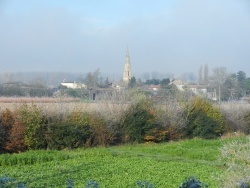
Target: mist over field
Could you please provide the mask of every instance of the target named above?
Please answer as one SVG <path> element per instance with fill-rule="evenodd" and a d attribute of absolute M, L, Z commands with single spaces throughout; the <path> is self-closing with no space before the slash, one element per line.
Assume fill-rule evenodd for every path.
<path fill-rule="evenodd" d="M 176 77 L 191 72 L 197 75 L 200 65 L 208 64 L 209 68 L 220 67 L 227 67 L 228 72 L 237 72 L 243 69 L 249 76 L 250 42 L 250 2 L 246 0 L 223 0 L 219 1 L 193 0 L 187 1 L 183 0 L 155 1 L 117 1 L 113 0 L 107 1 L 52 1 L 48 0 L 40 1 L 25 0 L 21 1 L 11 0 L 1 0 L 0 5 L 0 73 L 19 72 L 57 72 L 86 73 L 100 68 L 101 72 L 117 79 L 121 78 L 125 59 L 126 49 L 129 48 L 133 73 L 137 78 L 145 73 L 172 74 Z"/>
<path fill-rule="evenodd" d="M 249 137 L 250 129 L 250 0 L 121 0 L 0 0 L 0 187 L 100 187 L 187 187 L 208 187 L 250 187 Z"/>

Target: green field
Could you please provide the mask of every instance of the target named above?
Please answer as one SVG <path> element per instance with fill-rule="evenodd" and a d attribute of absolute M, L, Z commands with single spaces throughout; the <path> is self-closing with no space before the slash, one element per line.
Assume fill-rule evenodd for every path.
<path fill-rule="evenodd" d="M 136 180 L 145 180 L 157 187 L 179 187 L 184 180 L 190 176 L 196 176 L 200 181 L 205 182 L 211 187 L 219 187 L 220 176 L 226 169 L 218 160 L 220 153 L 219 148 L 225 143 L 229 141 L 228 139 L 219 140 L 209 140 L 193 139 L 193 140 L 155 144 L 153 143 L 118 146 L 106 148 L 98 148 L 55 151 L 30 151 L 22 154 L 6 155 L 0 155 L 0 177 L 7 176 L 24 183 L 28 187 L 66 187 L 68 180 L 73 180 L 75 187 L 84 187 L 87 181 L 94 180 L 98 182 L 101 187 L 113 187 L 118 188 L 135 187 Z"/>

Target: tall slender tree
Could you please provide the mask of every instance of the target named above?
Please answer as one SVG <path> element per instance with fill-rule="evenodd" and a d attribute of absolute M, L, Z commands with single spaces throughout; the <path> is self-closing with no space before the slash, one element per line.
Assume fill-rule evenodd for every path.
<path fill-rule="evenodd" d="M 204 79 L 203 80 L 204 84 L 208 84 L 209 80 L 208 79 L 209 71 L 208 66 L 209 65 L 205 64 L 204 69 Z"/>
<path fill-rule="evenodd" d="M 199 84 L 202 84 L 203 82 L 203 71 L 202 70 L 203 68 L 201 64 L 199 71 L 199 75 L 198 80 Z"/>

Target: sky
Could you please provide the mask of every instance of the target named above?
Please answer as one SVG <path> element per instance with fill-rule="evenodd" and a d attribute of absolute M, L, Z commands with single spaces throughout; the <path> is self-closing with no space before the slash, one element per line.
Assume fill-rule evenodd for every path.
<path fill-rule="evenodd" d="M 177 76 L 184 73 L 192 72 L 197 74 L 201 65 L 207 64 L 210 72 L 215 67 L 227 67 L 228 72 L 235 73 L 242 70 L 250 77 L 250 0 L 244 0 L 124 0 L 21 0 L 0 0 L 0 72 L 72 72 L 83 73 L 92 72 L 99 69 L 101 73 L 118 74 L 122 75 L 127 47 L 129 49 L 132 71 L 135 76 L 146 72 L 171 73 Z"/>

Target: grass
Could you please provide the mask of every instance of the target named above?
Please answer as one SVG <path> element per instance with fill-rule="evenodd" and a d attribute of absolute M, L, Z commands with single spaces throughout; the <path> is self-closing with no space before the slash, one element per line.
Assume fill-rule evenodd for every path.
<path fill-rule="evenodd" d="M 67 160 L 69 157 L 70 156 L 65 153 L 57 151 L 29 151 L 24 153 L 18 154 L 14 154 L 12 155 L 8 154 L 4 154 L 0 155 L 0 167 L 12 166 L 19 165 L 30 165 L 38 163 L 38 164 L 40 163 L 52 161 L 56 161 Z"/>
<path fill-rule="evenodd" d="M 190 176 L 196 176 L 202 182 L 206 182 L 211 187 L 219 187 L 220 179 L 220 175 L 227 169 L 218 160 L 220 153 L 220 149 L 222 145 L 232 140 L 232 138 L 220 140 L 205 140 L 197 139 L 157 144 L 150 143 L 120 146 L 105 148 L 98 148 L 55 151 L 34 151 L 20 154 L 8 155 L 10 161 L 14 158 L 33 158 L 36 162 L 24 164 L 22 163 L 9 164 L 0 166 L 0 176 L 6 175 L 19 181 L 30 187 L 66 187 L 68 180 L 73 180 L 75 187 L 84 187 L 87 181 L 94 180 L 98 182 L 101 187 L 125 187 L 135 187 L 135 182 L 139 180 L 145 180 L 155 185 L 155 187 L 179 187 L 184 180 Z"/>

